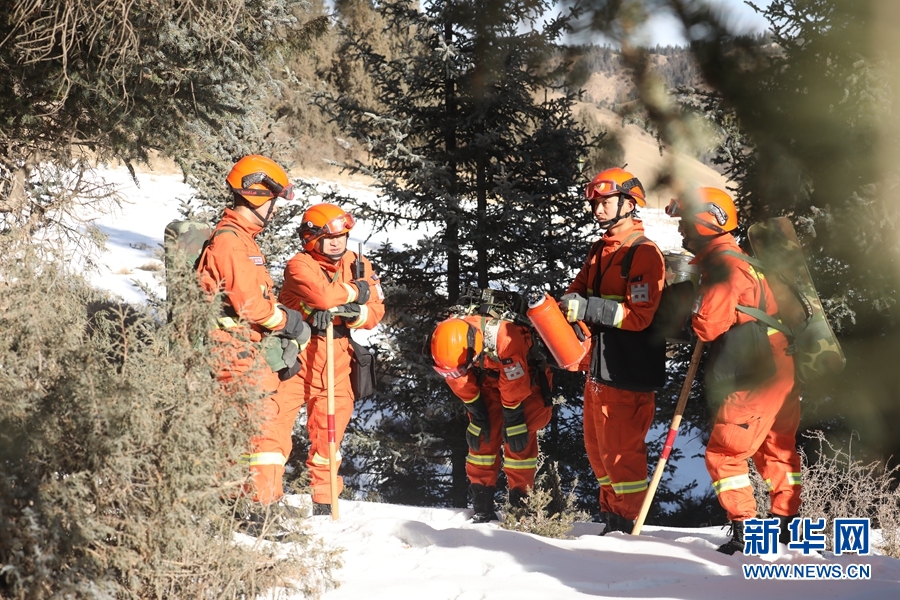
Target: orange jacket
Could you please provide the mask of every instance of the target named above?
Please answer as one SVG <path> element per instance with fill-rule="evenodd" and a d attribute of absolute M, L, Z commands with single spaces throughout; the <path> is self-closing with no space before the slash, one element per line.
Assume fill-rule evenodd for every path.
<path fill-rule="evenodd" d="M 502 405 L 507 408 L 515 408 L 532 393 L 532 374 L 528 364 L 528 354 L 532 345 L 530 329 L 511 322 L 477 315 L 465 316 L 464 320 L 481 330 L 486 339 L 484 357 L 475 363 L 490 374 L 482 375 L 486 377 L 496 376 Z M 478 384 L 478 372 L 471 371 L 465 375 L 456 379 L 445 379 L 454 394 L 466 403 L 471 402 L 480 396 L 481 391 Z M 491 330 L 496 331 L 496 351 L 490 348 L 491 344 L 487 340 L 493 334 Z"/>
<path fill-rule="evenodd" d="M 357 300 L 357 287 L 352 285 L 353 277 L 352 267 L 357 255 L 348 250 L 337 263 L 316 253 L 300 252 L 290 259 L 285 268 L 284 283 L 279 296 L 280 302 L 289 308 L 300 311 L 308 317 L 313 311 L 333 308 Z M 333 319 L 334 325 L 345 325 L 350 329 L 372 329 L 380 322 L 385 310 L 383 303 L 384 296 L 379 277 L 374 272 L 370 262 L 363 256 L 364 277 L 369 284 L 370 297 L 362 307 L 360 317 L 352 322 L 340 317 Z M 313 336 L 307 348 L 301 353 L 302 367 L 298 376 L 321 389 L 325 388 L 326 366 L 326 351 L 324 334 Z M 350 367 L 349 339 L 336 332 L 334 343 L 335 380 L 349 379 Z"/>
<path fill-rule="evenodd" d="M 224 231 L 218 235 L 214 233 L 198 265 L 198 271 L 201 285 L 209 294 L 224 293 L 225 301 L 241 318 L 250 323 L 253 333 L 250 338 L 259 342 L 262 331 L 282 329 L 286 321 L 284 312 L 277 307 L 277 301 L 273 292 L 274 284 L 267 270 L 265 259 L 254 238 L 263 228 L 251 223 L 232 209 L 226 209 L 223 217 L 216 227 L 215 232 Z"/>
<path fill-rule="evenodd" d="M 661 253 L 654 243 L 643 243 L 635 250 L 627 283 L 622 276 L 622 264 L 633 242 L 645 232 L 642 222 L 636 220 L 631 229 L 613 234 L 607 232 L 591 248 L 585 263 L 566 293 L 576 293 L 586 297 L 597 296 L 619 302 L 620 308 L 617 317 L 617 327 L 630 331 L 641 331 L 649 326 L 659 304 L 664 283 L 665 263 Z M 595 289 L 600 272 L 602 279 L 599 290 Z"/>
<path fill-rule="evenodd" d="M 755 269 L 747 262 L 735 257 L 721 254 L 727 250 L 742 253 L 733 236 L 727 234 L 712 239 L 707 247 L 700 251 L 691 263 L 700 265 L 702 270 L 700 287 L 693 308 L 692 325 L 699 339 L 705 342 L 711 342 L 734 326 L 754 319 L 748 315 L 735 309 L 738 304 L 754 308 L 759 306 L 761 288 L 765 293 L 765 312 L 770 315 L 777 315 L 778 307 L 775 299 L 762 273 L 757 281 Z"/>

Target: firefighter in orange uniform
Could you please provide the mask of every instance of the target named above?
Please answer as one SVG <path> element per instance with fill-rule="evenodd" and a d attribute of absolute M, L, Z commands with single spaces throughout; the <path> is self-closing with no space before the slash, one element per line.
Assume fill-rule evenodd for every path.
<path fill-rule="evenodd" d="M 313 515 L 326 515 L 331 513 L 328 441 L 326 365 L 326 330 L 329 320 L 334 325 L 334 371 L 335 435 L 338 448 L 352 414 L 354 399 L 350 378 L 351 358 L 350 331 L 357 329 L 373 329 L 384 315 L 383 294 L 379 278 L 366 258 L 360 257 L 364 272 L 353 274 L 357 255 L 347 249 L 348 235 L 355 223 L 353 216 L 334 204 L 321 203 L 311 207 L 304 213 L 299 231 L 304 250 L 290 259 L 285 270 L 284 283 L 278 299 L 285 305 L 302 313 L 312 327 L 313 337 L 302 355 L 302 365 L 299 373 L 281 384 L 274 400 L 279 407 L 272 434 L 265 442 L 267 448 L 286 459 L 291 449 L 291 433 L 296 416 L 305 402 L 307 407 L 310 448 L 307 461 L 311 476 Z M 338 477 L 339 494 L 343 486 L 342 478 Z M 279 484 L 284 470 L 282 465 L 278 476 Z"/>
<path fill-rule="evenodd" d="M 799 387 L 795 384 L 793 358 L 787 354 L 788 340 L 784 334 L 772 328 L 766 328 L 775 366 L 774 374 L 748 389 L 726 390 L 717 412 L 706 452 L 706 465 L 713 481 L 713 487 L 732 524 L 732 539 L 717 549 L 724 553 L 744 552 L 744 521 L 758 516 L 746 459 L 752 458 L 759 472 L 769 485 L 772 515 L 779 519 L 781 528 L 780 543 L 787 543 L 790 539 L 788 524 L 798 515 L 801 499 L 800 461 L 796 448 L 796 434 L 800 419 Z M 737 226 L 737 214 L 733 200 L 726 192 L 713 188 L 700 188 L 695 205 L 674 199 L 666 211 L 672 216 L 682 217 L 679 226 L 686 248 L 696 254 L 694 261 L 701 266 L 701 283 L 693 309 L 692 326 L 700 340 L 711 343 L 711 357 L 716 344 L 735 334 L 735 327 L 755 320 L 737 307 L 756 308 L 775 316 L 779 308 L 766 280 L 751 264 L 740 258 L 743 254 L 731 233 Z M 706 364 L 707 379 L 711 373 L 730 365 Z"/>
<path fill-rule="evenodd" d="M 645 439 L 655 412 L 655 390 L 665 384 L 665 340 L 654 334 L 649 327 L 659 304 L 665 276 L 664 258 L 657 246 L 645 238 L 643 224 L 636 217 L 636 208 L 645 206 L 645 191 L 638 179 L 624 169 L 612 168 L 599 173 L 587 187 L 586 194 L 596 220 L 606 233 L 591 247 L 584 265 L 559 303 L 569 322 L 582 321 L 590 327 L 593 339 L 589 375 L 585 389 L 583 422 L 586 452 L 600 487 L 599 504 L 605 527 L 601 535 L 614 531 L 631 532 L 647 491 L 647 457 Z"/>
<path fill-rule="evenodd" d="M 438 324 L 431 338 L 431 352 L 435 370 L 444 377 L 454 394 L 464 401 L 470 422 L 465 434 L 469 450 L 466 465 L 474 507 L 473 522 L 482 523 L 498 519 L 494 510 L 494 494 L 501 463 L 499 454 L 501 445 L 505 442 L 502 465 L 509 484 L 509 502 L 514 507 L 522 507 L 529 488 L 533 488 L 538 452 L 537 432 L 548 424 L 552 416 L 552 406 L 549 400 L 550 370 L 540 372 L 528 359 L 532 343 L 530 329 L 509 321 L 477 315 L 452 317 Z"/>
<path fill-rule="evenodd" d="M 224 315 L 218 319 L 219 328 L 212 332 L 219 379 L 226 391 L 231 385 L 257 385 L 263 392 L 272 393 L 278 388 L 279 378 L 289 377 L 299 370 L 298 352 L 309 342 L 310 329 L 299 312 L 277 303 L 273 290 L 273 282 L 267 270 L 265 260 L 255 238 L 268 224 L 275 212 L 277 198 L 293 200 L 293 189 L 284 170 L 269 158 L 252 154 L 239 160 L 233 167 L 226 180 L 233 195 L 233 207 L 226 208 L 198 262 L 198 273 L 202 287 L 210 294 L 224 293 Z M 261 438 L 253 438 L 251 452 L 243 457 L 249 464 L 253 479 L 253 499 L 265 505 L 277 500 L 281 494 L 273 492 L 270 485 L 269 464 L 265 454 L 260 454 L 257 444 Z M 271 335 L 265 342 L 270 349 L 266 354 L 269 367 L 254 368 L 259 343 Z M 272 402 L 270 397 L 265 400 L 264 415 L 272 410 Z"/>

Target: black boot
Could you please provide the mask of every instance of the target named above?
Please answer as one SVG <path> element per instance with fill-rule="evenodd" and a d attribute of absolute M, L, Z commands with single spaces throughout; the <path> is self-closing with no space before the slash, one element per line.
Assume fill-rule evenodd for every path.
<path fill-rule="evenodd" d="M 473 506 L 474 512 L 472 518 L 472 523 L 486 523 L 492 521 L 498 520 L 494 507 L 494 501 L 495 487 L 489 487 L 478 484 L 471 484 L 470 489 L 473 499 Z"/>
<path fill-rule="evenodd" d="M 729 541 L 717 548 L 717 551 L 724 554 L 731 555 L 737 552 L 743 553 L 744 547 L 744 521 L 731 521 L 731 538 Z"/>
<path fill-rule="evenodd" d="M 616 531 L 630 534 L 633 530 L 634 524 L 634 520 L 629 520 L 617 514 L 609 512 L 602 512 L 601 515 L 605 524 L 605 527 L 599 535 L 603 536 Z"/>
<path fill-rule="evenodd" d="M 779 543 L 787 545 L 791 540 L 791 534 L 789 528 L 789 524 L 800 515 L 784 516 L 773 514 L 770 517 L 779 519 L 779 529 L 780 531 L 778 539 Z"/>
<path fill-rule="evenodd" d="M 527 492 L 519 489 L 509 489 L 509 504 L 512 509 L 525 509 L 527 505 Z"/>

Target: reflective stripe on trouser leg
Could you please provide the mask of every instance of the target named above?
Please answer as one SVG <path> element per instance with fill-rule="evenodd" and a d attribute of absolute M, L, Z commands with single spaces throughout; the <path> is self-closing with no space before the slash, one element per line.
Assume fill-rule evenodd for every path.
<path fill-rule="evenodd" d="M 331 500 L 330 472 L 328 459 L 329 453 L 329 417 L 327 413 L 327 390 L 315 388 L 312 383 L 301 379 L 307 394 L 307 408 L 308 416 L 307 425 L 310 441 L 310 448 L 306 463 L 309 469 L 313 501 L 322 504 L 329 504 Z M 349 384 L 349 371 L 340 374 L 336 369 L 335 376 L 334 399 L 334 423 L 335 449 L 337 453 L 338 467 L 340 467 L 340 451 L 342 439 L 353 410 L 353 400 Z M 338 473 L 337 482 L 337 495 L 343 490 L 343 478 Z M 338 339 L 335 343 L 336 363 Z"/>
<path fill-rule="evenodd" d="M 600 480 L 608 476 L 611 485 L 600 485 L 600 510 L 606 512 L 611 512 L 630 520 L 638 515 L 644 499 L 648 471 L 645 439 L 654 415 L 655 395 L 651 392 L 635 392 L 614 388 L 588 380 L 585 389 L 584 414 L 585 447 L 596 477 Z M 624 484 L 618 491 L 614 486 L 615 482 Z"/>
<path fill-rule="evenodd" d="M 523 459 L 519 460 L 510 458 L 504 458 L 503 463 L 503 469 L 515 469 L 519 470 L 536 469 L 537 462 L 537 458 Z"/>
<path fill-rule="evenodd" d="M 470 464 L 482 467 L 492 467 L 497 459 L 497 454 L 476 454 L 469 452 L 466 458 L 466 462 Z"/>
<path fill-rule="evenodd" d="M 327 466 L 331 463 L 328 457 L 324 457 L 318 454 L 319 453 L 314 453 L 312 459 L 313 464 L 323 466 Z M 342 456 L 339 450 L 336 453 L 336 460 L 339 464 L 342 460 Z"/>
<path fill-rule="evenodd" d="M 240 460 L 242 464 L 248 465 L 252 476 L 252 499 L 263 504 L 268 504 L 278 500 L 283 496 L 282 479 L 287 458 L 279 452 L 259 452 L 242 455 Z"/>
<path fill-rule="evenodd" d="M 616 494 L 630 494 L 642 492 L 648 489 L 648 484 L 646 480 L 639 480 L 637 481 L 611 483 L 611 485 Z"/>
<path fill-rule="evenodd" d="M 748 487 L 753 488 L 748 474 L 735 475 L 737 476 L 728 477 L 715 481 L 712 484 L 713 488 L 718 496 L 724 492 Z"/>

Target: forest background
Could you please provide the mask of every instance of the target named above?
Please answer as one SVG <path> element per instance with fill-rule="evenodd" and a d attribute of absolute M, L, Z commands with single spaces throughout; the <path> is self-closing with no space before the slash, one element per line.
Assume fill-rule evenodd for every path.
<path fill-rule="evenodd" d="M 186 368 L 203 370 L 203 352 L 195 340 L 202 318 L 193 307 L 169 324 L 160 323 L 161 300 L 144 307 L 105 307 L 113 326 L 96 317 L 99 298 L 58 265 L 100 240 L 80 216 L 81 207 L 115 202 L 115 190 L 87 175 L 97 161 L 118 160 L 131 167 L 162 157 L 175 161 L 197 194 L 183 209 L 187 217 L 213 220 L 224 206 L 221 179 L 236 158 L 253 152 L 271 155 L 299 174 L 323 175 L 323 158 L 348 167 L 343 176 L 364 177 L 385 194 L 377 206 L 353 206 L 352 200 L 334 197 L 376 225 L 421 228 L 426 234 L 416 247 L 383 247 L 371 257 L 384 277 L 390 303 L 378 345 L 380 387 L 373 400 L 360 404 L 344 449 L 350 491 L 375 499 L 423 505 L 465 505 L 464 410 L 432 372 L 421 352 L 422 339 L 469 285 L 562 292 L 588 249 L 590 220 L 578 191 L 596 170 L 622 162 L 621 142 L 599 108 L 651 132 L 668 152 L 660 172 L 641 176 L 653 192 L 689 193 L 692 181 L 677 156 L 689 155 L 714 166 L 731 180 L 743 227 L 769 216 L 789 215 L 800 233 L 823 303 L 848 355 L 846 370 L 804 389 L 804 430 L 819 430 L 866 461 L 887 460 L 900 450 L 891 426 L 898 418 L 897 245 L 897 115 L 893 107 L 898 51 L 889 32 L 898 8 L 891 1 L 773 0 L 763 12 L 772 29 L 766 36 L 735 37 L 705 3 L 689 0 L 597 1 L 556 6 L 541 2 L 429 2 L 425 4 L 337 2 L 332 16 L 323 5 L 229 0 L 210 4 L 141 2 L 94 11 L 89 3 L 17 3 L 2 21 L 0 208 L 4 264 L 3 405 L 3 502 L 10 519 L 2 526 L 4 585 L 16 591 L 50 571 L 71 573 L 71 586 L 84 585 L 84 573 L 130 573 L 125 585 L 157 589 L 162 565 L 186 561 L 206 576 L 223 557 L 190 562 L 197 549 L 173 533 L 158 563 L 141 543 L 155 526 L 128 521 L 131 509 L 151 513 L 183 533 L 195 514 L 222 514 L 214 492 L 248 430 L 203 427 L 210 413 L 218 424 L 238 419 L 207 385 L 178 374 Z M 579 420 L 581 376 L 559 374 L 556 415 L 541 445 L 583 507 L 591 507 L 596 492 L 583 453 Z M 671 511 L 654 510 L 649 521 L 696 525 L 718 519 L 716 499 L 679 490 L 660 490 Z M 632 44 L 635 28 L 663 7 L 683 24 L 689 48 L 645 48 Z M 293 221 L 307 205 L 297 201 L 283 210 L 261 241 L 272 266 L 282 264 L 294 252 Z M 669 385 L 658 395 L 658 418 L 669 420 L 686 365 L 685 350 L 675 348 Z M 704 431 L 709 422 L 700 379 L 694 387 L 685 426 Z M 562 45 L 563 33 L 603 32 L 609 47 Z M 211 477 L 187 481 L 175 467 L 192 455 Z M 272 571 L 262 568 L 230 586 L 272 585 Z M 109 447 L 155 448 L 144 462 Z M 290 462 L 302 479 L 302 438 Z M 189 407 L 194 410 L 150 427 L 153 414 L 173 415 Z M 226 431 L 231 454 L 210 450 Z M 133 544 L 134 554 L 123 560 L 109 549 Z M 166 586 L 187 585 L 184 579 L 165 574 Z M 185 510 L 170 512 L 172 497 L 184 499 Z M 658 456 L 661 440 L 651 440 L 651 456 Z M 300 195 L 314 193 L 299 180 Z M 123 397 L 153 399 L 123 404 Z"/>

